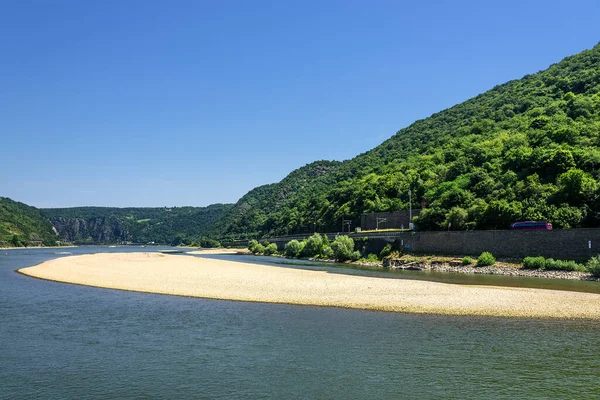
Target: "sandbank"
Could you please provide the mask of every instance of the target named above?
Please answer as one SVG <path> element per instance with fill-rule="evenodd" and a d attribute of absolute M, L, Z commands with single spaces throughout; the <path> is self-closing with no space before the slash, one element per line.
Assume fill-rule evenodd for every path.
<path fill-rule="evenodd" d="M 36 266 L 20 269 L 20 273 L 34 277 L 55 281 L 107 288 L 183 296 L 256 302 L 279 303 L 417 313 L 554 318 L 600 319 L 600 294 L 584 293 L 537 289 L 462 285 L 423 281 L 348 275 L 322 271 L 259 265 L 247 263 L 178 255 L 168 255 L 157 253 L 101 253 L 97 254 L 65 257 L 47 261 Z"/>
<path fill-rule="evenodd" d="M 209 254 L 213 255 L 216 254 L 248 254 L 251 252 L 247 249 L 233 249 L 219 248 L 216 248 L 212 249 L 204 249 L 189 251 L 186 252 L 186 254 L 198 255 Z"/>

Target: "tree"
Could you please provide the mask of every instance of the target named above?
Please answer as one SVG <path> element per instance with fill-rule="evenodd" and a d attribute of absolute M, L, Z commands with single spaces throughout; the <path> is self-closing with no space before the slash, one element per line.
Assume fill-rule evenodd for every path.
<path fill-rule="evenodd" d="M 434 206 L 423 210 L 418 217 L 414 217 L 413 220 L 419 231 L 435 230 L 439 230 L 443 227 L 446 217 L 444 210 Z"/>
<path fill-rule="evenodd" d="M 14 247 L 21 247 L 22 245 L 18 235 L 13 235 L 12 240 L 11 238 L 11 243 L 12 243 Z"/>
<path fill-rule="evenodd" d="M 306 240 L 306 243 L 302 251 L 302 255 L 305 257 L 313 257 L 322 254 L 324 244 L 321 236 L 319 233 L 315 233 Z"/>
<path fill-rule="evenodd" d="M 347 236 L 343 235 L 344 236 L 340 236 L 332 242 L 331 247 L 333 251 L 335 259 L 339 261 L 344 261 L 352 259 L 354 251 L 354 243 L 353 239 Z"/>
<path fill-rule="evenodd" d="M 259 244 L 257 240 L 253 239 L 252 238 L 249 242 L 248 240 L 248 244 L 247 248 L 252 252 L 254 252 L 254 250 L 258 244 Z"/>
<path fill-rule="evenodd" d="M 598 189 L 598 184 L 594 178 L 589 174 L 579 169 L 571 169 L 558 177 L 558 181 L 560 188 L 560 193 L 565 200 L 572 204 L 580 204 L 592 198 Z"/>
<path fill-rule="evenodd" d="M 265 251 L 265 246 L 264 246 L 260 243 L 259 243 L 253 248 L 252 253 L 255 254 L 263 254 Z"/>
<path fill-rule="evenodd" d="M 294 239 L 287 243 L 286 244 L 284 250 L 286 256 L 291 257 L 298 257 L 303 249 L 304 246 L 297 240 Z"/>
<path fill-rule="evenodd" d="M 560 208 L 556 209 L 552 216 L 552 221 L 553 227 L 558 228 L 572 228 L 579 227 L 583 219 L 583 216 L 581 210 L 575 207 L 572 207 L 567 204 L 563 204 Z"/>
<path fill-rule="evenodd" d="M 446 225 L 450 227 L 454 230 L 463 230 L 465 227 L 468 219 L 468 215 L 467 211 L 460 207 L 453 207 L 446 215 Z"/>
<path fill-rule="evenodd" d="M 278 249 L 276 244 L 274 243 L 269 243 L 264 249 L 264 254 L 267 255 L 271 255 L 276 254 Z"/>
<path fill-rule="evenodd" d="M 522 212 L 522 204 L 519 202 L 509 202 L 503 199 L 490 202 L 483 217 L 485 227 L 488 229 L 508 229 L 511 223 L 519 220 Z"/>

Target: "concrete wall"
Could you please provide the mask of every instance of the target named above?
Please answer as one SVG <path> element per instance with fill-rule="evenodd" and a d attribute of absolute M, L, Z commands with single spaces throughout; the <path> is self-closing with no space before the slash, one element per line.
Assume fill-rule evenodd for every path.
<path fill-rule="evenodd" d="M 361 230 L 377 230 L 377 218 L 385 218 L 386 220 L 379 223 L 379 229 L 409 229 L 409 210 L 402 210 L 402 211 L 374 213 L 361 215 Z M 412 217 L 418 216 L 421 210 L 415 208 L 412 212 Z"/>
<path fill-rule="evenodd" d="M 394 243 L 406 252 L 433 254 L 462 255 L 468 255 L 477 256 L 484 251 L 488 251 L 499 257 L 508 257 L 523 258 L 527 256 L 543 256 L 547 258 L 581 260 L 589 259 L 593 255 L 600 254 L 600 229 L 578 229 L 543 231 L 467 231 L 445 232 L 403 232 L 389 237 L 369 237 L 366 251 L 377 254 L 387 243 Z M 591 240 L 592 249 L 588 248 Z"/>

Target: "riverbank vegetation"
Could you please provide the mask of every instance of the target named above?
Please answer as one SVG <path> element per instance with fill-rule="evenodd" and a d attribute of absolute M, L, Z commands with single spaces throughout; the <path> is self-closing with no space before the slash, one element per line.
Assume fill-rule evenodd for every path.
<path fill-rule="evenodd" d="M 523 260 L 523 264 L 524 268 L 532 269 L 549 270 L 579 271 L 583 272 L 587 271 L 586 265 L 577 263 L 571 260 L 555 260 L 551 258 L 546 258 L 539 256 L 535 257 L 527 257 Z"/>
<path fill-rule="evenodd" d="M 360 259 L 361 255 L 360 251 L 354 249 L 355 245 L 353 239 L 347 236 L 339 236 L 332 242 L 326 237 L 317 233 L 302 241 L 294 240 L 287 243 L 281 254 L 291 258 L 311 258 L 327 260 L 334 260 L 339 262 L 350 261 L 356 261 Z M 256 240 L 250 240 L 248 244 L 248 248 L 253 254 L 262 255 L 268 255 L 279 254 L 276 244 L 267 242 L 261 243 Z M 379 261 L 376 255 L 368 255 L 373 259 Z"/>
<path fill-rule="evenodd" d="M 248 248 L 254 255 L 276 255 L 291 258 L 301 258 L 342 262 L 349 262 L 394 269 L 408 269 L 421 270 L 426 269 L 450 272 L 502 274 L 509 275 L 577 279 L 586 277 L 582 275 L 562 275 L 554 272 L 577 273 L 582 273 L 596 277 L 600 277 L 600 255 L 593 257 L 586 263 L 579 263 L 572 260 L 557 260 L 541 257 L 526 257 L 522 261 L 516 260 L 498 262 L 492 253 L 486 252 L 481 253 L 474 264 L 473 257 L 467 256 L 460 258 L 448 256 L 419 255 L 404 253 L 387 244 L 378 255 L 364 252 L 365 244 L 355 243 L 353 239 L 347 236 L 339 236 L 331 243 L 327 237 L 317 233 L 302 241 L 292 240 L 285 244 L 283 251 L 279 251 L 275 243 L 261 242 L 254 240 L 249 241 Z M 355 250 L 356 247 L 363 250 Z"/>
<path fill-rule="evenodd" d="M 593 257 L 588 261 L 588 262 L 586 266 L 587 270 L 595 277 L 600 278 L 600 255 Z"/>

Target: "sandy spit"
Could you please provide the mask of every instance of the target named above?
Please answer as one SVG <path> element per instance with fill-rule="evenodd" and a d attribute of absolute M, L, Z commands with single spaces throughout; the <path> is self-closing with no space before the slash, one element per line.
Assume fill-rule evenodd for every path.
<path fill-rule="evenodd" d="M 98 287 L 215 299 L 339 307 L 387 311 L 441 314 L 531 317 L 600 319 L 600 295 L 596 294 L 537 289 L 461 285 L 422 281 L 345 275 L 330 272 L 257 265 L 247 263 L 154 253 L 104 253 L 59 258 L 17 271 L 23 274 L 43 279 Z"/>
<path fill-rule="evenodd" d="M 214 249 L 204 249 L 191 251 L 187 251 L 186 254 L 198 255 L 207 254 L 250 254 L 250 251 L 247 249 L 231 249 L 221 248 L 218 248 Z"/>

